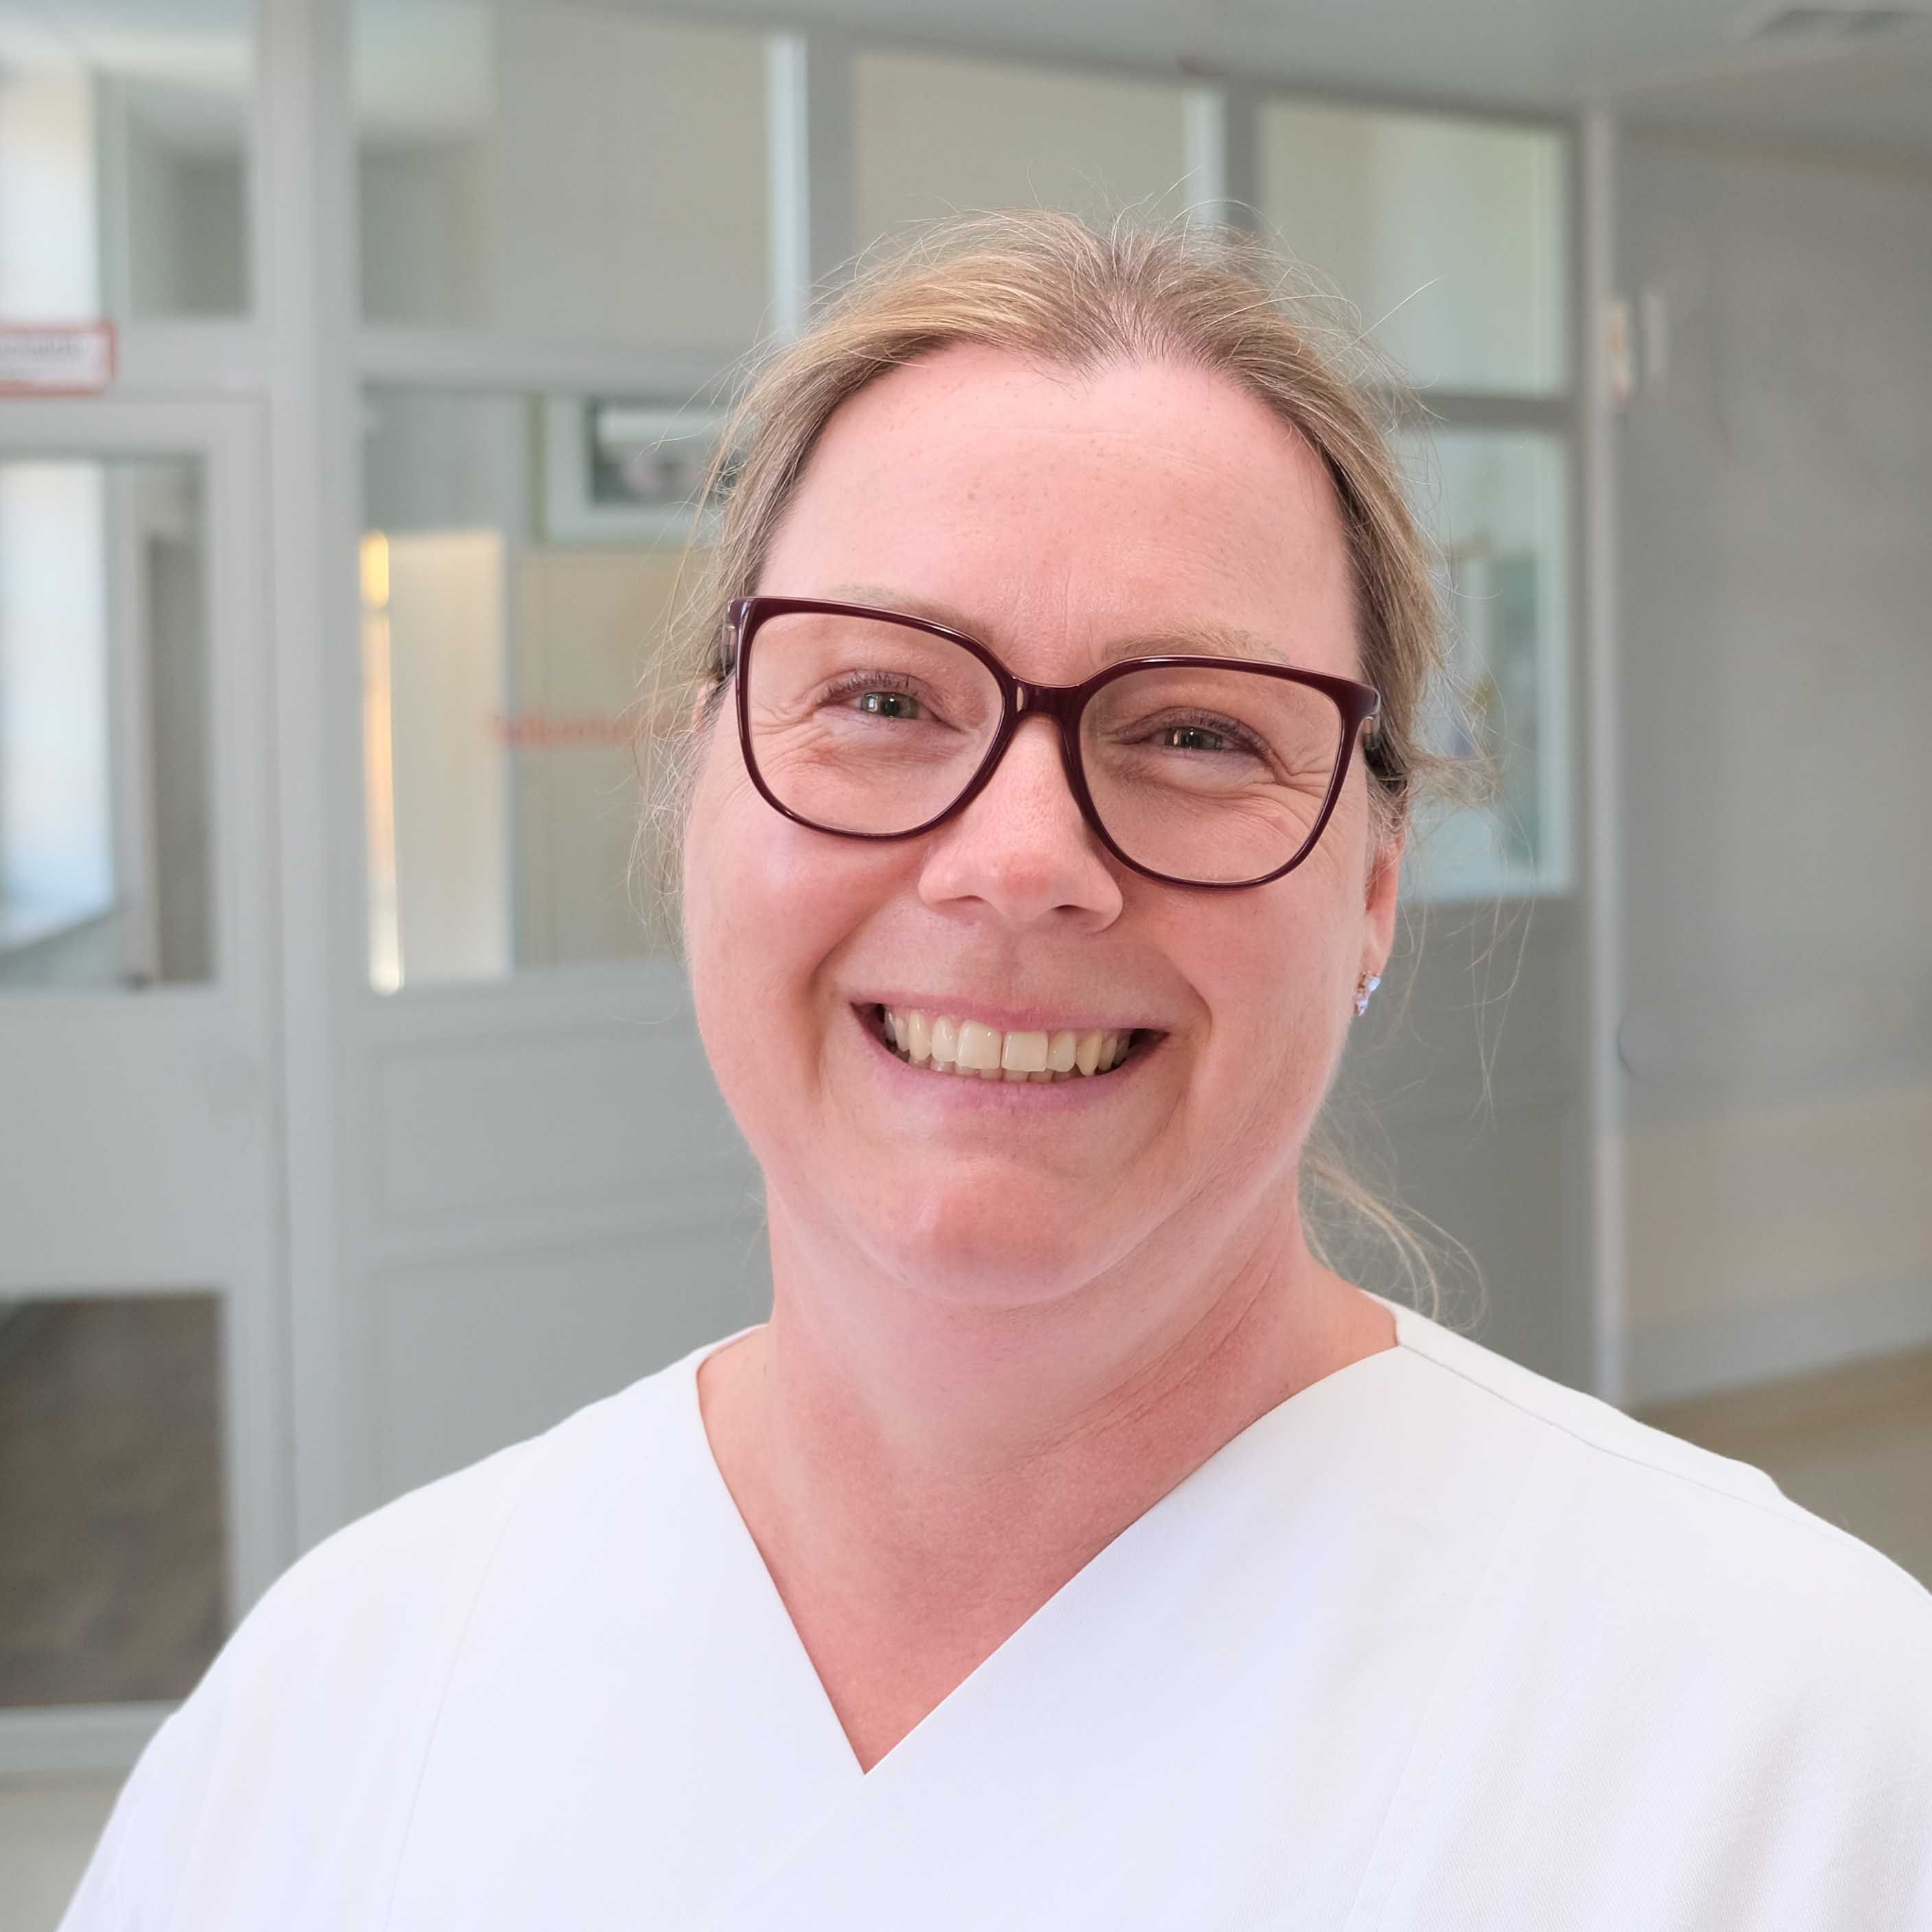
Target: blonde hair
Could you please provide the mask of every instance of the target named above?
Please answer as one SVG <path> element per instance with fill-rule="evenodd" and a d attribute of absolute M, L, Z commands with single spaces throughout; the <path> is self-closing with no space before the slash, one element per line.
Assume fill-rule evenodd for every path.
<path fill-rule="evenodd" d="M 1425 722 L 1444 673 L 1442 622 L 1430 550 L 1410 512 L 1404 477 L 1385 432 L 1408 395 L 1366 346 L 1351 311 L 1264 244 L 1243 232 L 1189 217 L 1154 223 L 1124 215 L 1102 229 L 1067 214 L 1034 209 L 957 218 L 928 226 L 861 268 L 802 335 L 768 357 L 734 406 L 698 502 L 704 547 L 690 550 L 664 649 L 653 666 L 651 800 L 640 842 L 655 830 L 662 902 L 674 905 L 679 844 L 697 758 L 730 674 L 727 604 L 754 592 L 774 534 L 824 429 L 841 405 L 886 373 L 956 345 L 992 348 L 1078 372 L 1124 362 L 1166 361 L 1218 373 L 1260 402 L 1319 456 L 1336 492 L 1354 578 L 1361 676 L 1382 694 L 1381 720 L 1365 753 L 1378 830 L 1387 836 L 1406 829 L 1419 797 L 1459 788 L 1460 764 L 1428 748 Z M 1411 1287 L 1440 1300 L 1429 1252 L 1406 1222 L 1352 1178 L 1331 1150 L 1317 1143 L 1304 1152 L 1304 1178 L 1319 1196 L 1372 1228 L 1394 1250 Z"/>

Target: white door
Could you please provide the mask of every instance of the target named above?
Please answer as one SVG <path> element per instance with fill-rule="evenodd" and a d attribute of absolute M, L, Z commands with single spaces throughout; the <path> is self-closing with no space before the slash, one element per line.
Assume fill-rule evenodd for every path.
<path fill-rule="evenodd" d="M 13 402 L 0 409 L 0 1421 L 15 1475 L 0 1573 L 13 1594 L 0 1708 L 0 1772 L 121 1764 L 289 1555 L 281 1382 L 269 667 L 262 614 L 259 418 L 252 404 L 93 400 Z"/>
<path fill-rule="evenodd" d="M 332 813 L 362 874 L 362 903 L 344 908 L 356 943 L 331 949 L 350 974 L 332 1072 L 342 1147 L 339 1324 L 345 1363 L 340 1438 L 327 1445 L 348 1516 L 530 1434 L 764 1312 L 765 1270 L 754 1173 L 708 1072 L 662 910 L 626 888 L 638 824 L 638 683 L 676 582 L 682 536 L 652 506 L 592 500 L 590 454 L 642 414 L 647 448 L 664 433 L 654 412 L 569 396 L 409 382 L 371 384 L 363 397 L 361 608 L 358 763 L 333 770 Z"/>

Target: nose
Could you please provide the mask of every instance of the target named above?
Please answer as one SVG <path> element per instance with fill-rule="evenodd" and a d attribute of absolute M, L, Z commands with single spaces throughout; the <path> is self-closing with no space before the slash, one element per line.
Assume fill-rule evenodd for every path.
<path fill-rule="evenodd" d="M 935 908 L 978 902 L 1014 925 L 1030 926 L 1055 917 L 1071 918 L 1083 926 L 1100 930 L 1119 915 L 1123 903 L 1120 888 L 1070 788 L 1054 724 L 1045 717 L 1023 719 L 988 782 L 966 808 L 937 832 L 921 870 L 920 896 Z"/>

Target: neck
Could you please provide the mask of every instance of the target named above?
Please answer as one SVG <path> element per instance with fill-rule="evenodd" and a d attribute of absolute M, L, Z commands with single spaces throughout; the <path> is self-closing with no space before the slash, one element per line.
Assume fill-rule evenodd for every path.
<path fill-rule="evenodd" d="M 862 1769 L 886 1754 L 1124 1529 L 1250 1424 L 1305 1386 L 1395 1342 L 1388 1312 L 1312 1262 L 1298 1223 L 1258 1227 L 1223 1241 L 1202 1265 L 1149 1258 L 1048 1302 L 1023 1309 L 961 1308 L 872 1276 L 850 1253 L 821 1254 L 779 1203 L 772 1208 L 774 1310 L 770 1323 L 704 1360 L 698 1390 L 712 1454 Z"/>
<path fill-rule="evenodd" d="M 884 1586 L 925 1594 L 962 1576 L 983 1591 L 993 1576 L 1058 1582 L 1252 1420 L 1310 1383 L 1394 1341 L 1389 1314 L 1312 1260 L 1297 1218 L 1284 1225 L 1279 1211 L 1231 1234 L 1187 1270 L 1158 1256 L 1033 1306 L 992 1309 L 947 1304 L 868 1276 L 849 1253 L 824 1256 L 776 1201 L 771 1214 L 775 1299 L 770 1323 L 706 1364 L 706 1419 L 721 1466 L 756 1537 L 801 1557 L 814 1547 Z"/>

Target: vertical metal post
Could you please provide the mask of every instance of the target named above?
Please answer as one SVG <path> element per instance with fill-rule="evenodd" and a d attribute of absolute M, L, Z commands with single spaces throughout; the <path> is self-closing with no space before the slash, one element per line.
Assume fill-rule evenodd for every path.
<path fill-rule="evenodd" d="M 803 326 L 814 295 L 823 292 L 858 249 L 853 50 L 848 38 L 836 28 L 814 26 L 772 34 L 766 43 L 767 130 L 770 175 L 772 310 L 776 332 L 795 335 Z"/>
<path fill-rule="evenodd" d="M 1259 227 L 1258 95 L 1252 87 L 1240 81 L 1225 80 L 1213 83 L 1201 82 L 1188 89 L 1185 105 L 1185 135 L 1187 172 L 1185 198 L 1187 206 L 1238 227 Z"/>
<path fill-rule="evenodd" d="M 283 1211 L 289 1275 L 287 1382 L 292 1398 L 294 1540 L 304 1549 L 348 1519 L 365 1492 L 354 1468 L 349 1359 L 354 1262 L 345 1240 L 340 1124 L 345 1114 L 340 1071 L 363 969 L 356 549 L 358 417 L 352 348 L 357 300 L 349 0 L 261 0 L 259 304 L 268 328 L 271 632 L 275 692 L 283 1096 L 286 1123 Z"/>
<path fill-rule="evenodd" d="M 1628 1397 L 1622 1075 L 1616 1042 L 1622 1011 L 1620 857 L 1617 812 L 1620 776 L 1616 406 L 1604 352 L 1604 324 L 1615 286 L 1616 128 L 1609 112 L 1594 108 L 1582 116 L 1579 146 L 1579 328 L 1584 610 L 1585 838 L 1588 1095 L 1592 1139 L 1594 1392 L 1616 1404 Z"/>

